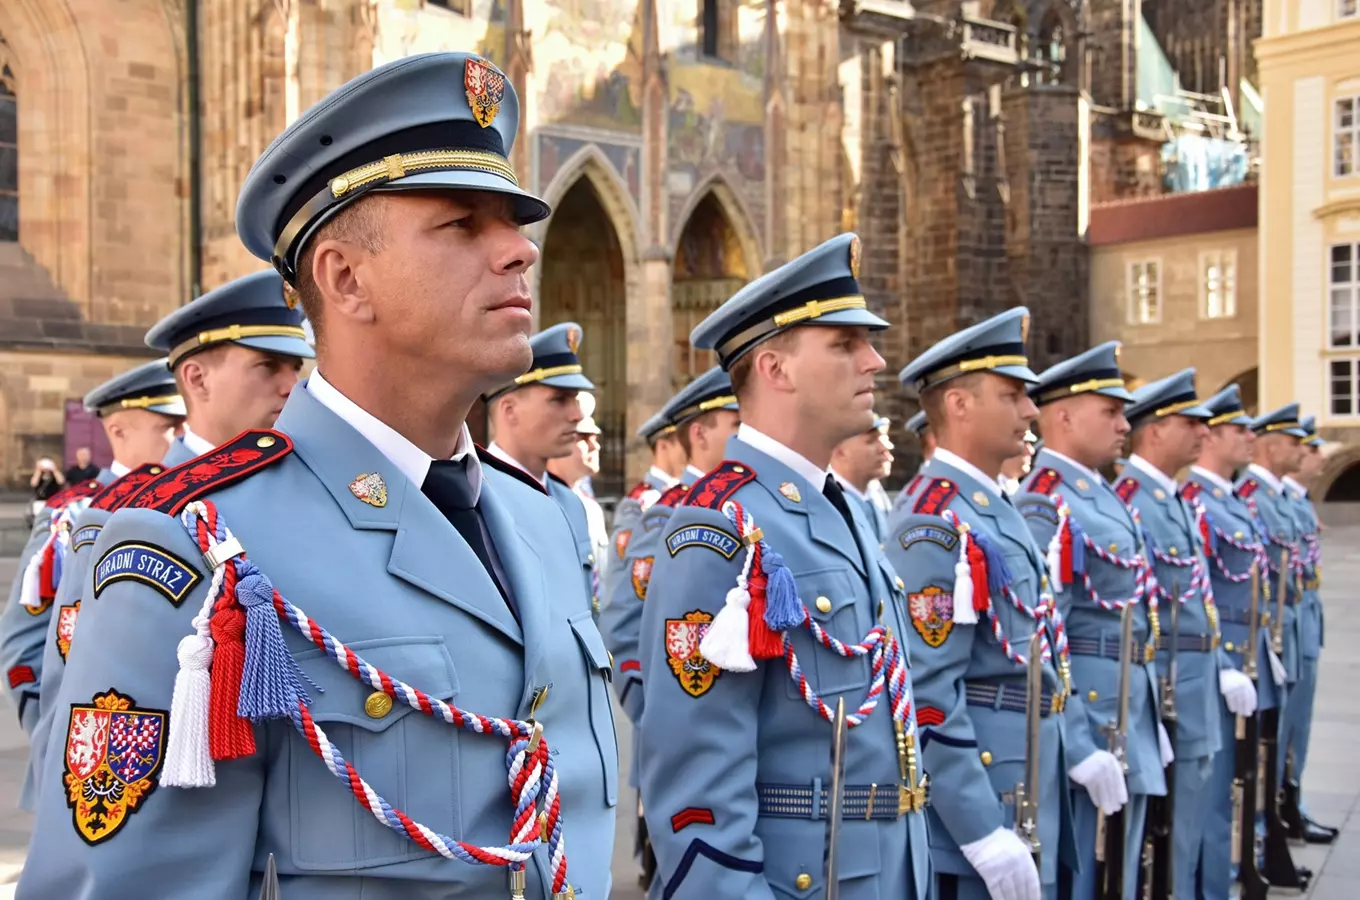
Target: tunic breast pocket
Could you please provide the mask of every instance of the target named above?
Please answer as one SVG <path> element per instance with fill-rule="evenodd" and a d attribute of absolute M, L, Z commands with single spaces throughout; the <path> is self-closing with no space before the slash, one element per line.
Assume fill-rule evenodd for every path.
<path fill-rule="evenodd" d="M 847 566 L 794 573 L 800 598 L 812 618 L 830 636 L 848 645 L 861 642 L 870 628 L 869 602 L 851 578 L 858 579 L 859 575 Z M 814 640 L 809 629 L 800 627 L 789 632 L 800 667 L 809 678 L 811 688 L 823 697 L 866 687 L 870 678 L 867 657 L 845 658 Z M 790 678 L 785 689 L 791 698 L 802 699 L 797 684 Z"/>
<path fill-rule="evenodd" d="M 301 671 L 323 691 L 309 689 L 311 718 L 361 777 L 390 804 L 418 822 L 456 839 L 462 839 L 460 784 L 460 736 L 454 726 L 435 720 L 359 682 L 318 649 L 296 654 Z M 402 835 L 378 823 L 296 733 L 289 739 L 287 801 L 290 814 L 294 863 L 301 869 L 316 871 L 348 870 L 394 863 L 430 855 Z M 399 679 L 440 700 L 449 701 L 458 693 L 458 679 L 442 637 L 400 637 L 351 642 L 349 646 L 362 658 L 395 679 Z M 498 742 L 476 735 L 471 740 L 485 741 L 487 753 L 504 756 Z"/>
<path fill-rule="evenodd" d="M 583 654 L 589 686 L 588 701 L 588 713 L 601 767 L 604 786 L 604 802 L 610 807 L 617 805 L 618 777 L 618 756 L 616 730 L 611 701 L 606 683 L 612 672 L 609 656 L 598 630 L 589 612 L 575 614 L 568 619 Z"/>

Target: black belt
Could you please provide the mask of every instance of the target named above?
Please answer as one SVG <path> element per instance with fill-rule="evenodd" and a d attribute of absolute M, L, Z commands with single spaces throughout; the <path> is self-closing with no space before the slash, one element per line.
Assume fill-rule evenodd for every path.
<path fill-rule="evenodd" d="M 1027 713 L 1027 693 L 1024 685 L 1016 683 L 967 683 L 965 687 L 967 705 L 1021 713 Z M 1065 705 L 1066 695 L 1043 688 L 1041 696 L 1040 715 L 1045 718 L 1054 713 L 1061 713 Z"/>
<path fill-rule="evenodd" d="M 770 818 L 825 820 L 829 814 L 829 799 L 827 790 L 818 786 L 756 783 L 759 806 L 758 816 Z M 843 789 L 842 814 L 845 819 L 882 820 L 895 820 L 901 816 L 898 801 L 898 789 L 896 784 L 878 785 L 846 785 Z M 813 797 L 817 796 L 817 808 L 813 804 Z"/>
<path fill-rule="evenodd" d="M 1209 652 L 1217 648 L 1217 640 L 1212 636 L 1203 634 L 1193 635 L 1182 634 L 1177 636 L 1176 649 L 1180 652 Z M 1169 635 L 1162 635 L 1158 637 L 1157 646 L 1158 651 L 1170 649 Z"/>
<path fill-rule="evenodd" d="M 1220 605 L 1217 608 L 1220 621 L 1250 626 L 1250 610 L 1247 608 L 1240 608 L 1224 607 Z M 1258 622 L 1265 617 L 1263 615 L 1267 610 L 1258 610 Z"/>
<path fill-rule="evenodd" d="M 1071 636 L 1069 640 L 1069 651 L 1071 655 L 1089 656 L 1119 661 L 1121 656 L 1117 637 L 1107 640 L 1096 638 Z M 1154 651 L 1150 645 L 1136 641 L 1132 646 L 1131 659 L 1135 662 L 1152 662 Z"/>

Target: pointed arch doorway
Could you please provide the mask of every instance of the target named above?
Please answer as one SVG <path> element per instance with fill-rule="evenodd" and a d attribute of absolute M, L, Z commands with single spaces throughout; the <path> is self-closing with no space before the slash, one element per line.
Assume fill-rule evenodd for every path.
<path fill-rule="evenodd" d="M 711 189 L 695 205 L 680 235 L 674 256 L 671 298 L 673 341 L 672 388 L 678 390 L 717 362 L 713 352 L 696 350 L 689 344 L 689 336 L 694 327 L 756 275 L 748 258 L 747 249 L 717 195 Z"/>

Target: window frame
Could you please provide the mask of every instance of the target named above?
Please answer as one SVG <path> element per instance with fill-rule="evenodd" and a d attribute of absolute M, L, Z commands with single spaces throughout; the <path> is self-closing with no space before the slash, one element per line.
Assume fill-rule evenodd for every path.
<path fill-rule="evenodd" d="M 1154 325 L 1161 324 L 1163 320 L 1164 294 L 1164 270 L 1162 258 L 1158 256 L 1126 261 L 1126 317 L 1130 325 Z M 1155 266 L 1156 278 L 1150 294 L 1156 297 L 1155 316 L 1144 319 L 1140 314 L 1144 306 L 1143 299 L 1140 288 L 1141 278 L 1137 277 L 1140 271 L 1145 276 L 1150 266 Z"/>
<path fill-rule="evenodd" d="M 1356 407 L 1360 399 L 1360 387 L 1357 383 L 1357 369 L 1360 369 L 1360 354 L 1350 354 L 1325 358 L 1326 366 L 1324 370 L 1327 418 L 1331 420 L 1342 419 L 1352 419 L 1360 417 L 1360 410 Z M 1338 396 L 1333 390 L 1343 377 L 1349 393 L 1343 398 L 1350 408 L 1348 412 L 1338 411 L 1336 407 Z M 1337 365 L 1346 365 L 1350 371 L 1339 378 L 1334 370 Z"/>
<path fill-rule="evenodd" d="M 1337 0 L 1336 11 L 1336 16 L 1338 21 L 1343 21 L 1356 18 L 1360 15 L 1360 3 L 1355 0 Z"/>
<path fill-rule="evenodd" d="M 1225 247 L 1199 251 L 1198 268 L 1199 318 L 1204 321 L 1213 321 L 1233 319 L 1237 318 L 1237 248 Z M 1223 311 L 1216 315 L 1211 314 L 1209 307 L 1210 290 L 1208 267 L 1209 263 L 1216 263 L 1220 272 L 1219 278 L 1221 282 L 1219 292 L 1224 298 Z M 1230 274 L 1224 274 L 1230 265 Z"/>
<path fill-rule="evenodd" d="M 1326 350 L 1331 351 L 1352 352 L 1360 354 L 1360 242 L 1338 242 L 1328 244 L 1326 262 Z M 1335 298 L 1337 290 L 1348 290 L 1350 315 L 1349 343 L 1340 344 L 1335 342 Z M 1349 280 L 1342 282 L 1334 281 L 1335 265 L 1332 254 L 1340 247 L 1349 247 Z"/>
<path fill-rule="evenodd" d="M 1333 97 L 1333 115 L 1331 121 L 1332 168 L 1331 177 L 1348 179 L 1360 176 L 1360 93 Z M 1349 154 L 1349 171 L 1344 172 L 1340 171 L 1342 160 L 1339 154 L 1339 146 L 1344 133 L 1350 137 Z M 1341 124 L 1340 104 L 1350 101 L 1352 125 L 1345 129 Z"/>

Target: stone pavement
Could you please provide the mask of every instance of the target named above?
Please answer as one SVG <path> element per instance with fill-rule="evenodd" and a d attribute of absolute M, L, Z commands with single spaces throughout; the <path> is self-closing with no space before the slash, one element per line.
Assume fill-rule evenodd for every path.
<path fill-rule="evenodd" d="M 1327 611 L 1327 634 L 1309 763 L 1303 784 L 1306 803 L 1315 819 L 1344 829 L 1331 847 L 1294 847 L 1295 861 L 1319 873 L 1306 894 L 1276 890 L 1271 896 L 1310 898 L 1314 900 L 1351 900 L 1358 896 L 1355 882 L 1360 879 L 1360 719 L 1360 692 L 1352 689 L 1360 680 L 1360 654 L 1352 650 L 1360 641 L 1360 609 L 1350 606 L 1360 580 L 1360 526 L 1348 525 L 1331 528 L 1324 537 L 1324 600 Z M 0 707 L 0 826 L 0 900 L 10 900 L 25 853 L 32 816 L 16 808 L 25 770 L 26 741 L 12 713 Z M 644 894 L 638 887 L 632 853 L 636 798 L 626 784 L 632 737 L 622 710 L 615 710 L 619 728 L 621 787 L 614 858 L 615 900 L 643 900 Z M 15 573 L 14 559 L 0 559 L 0 584 L 7 589 Z"/>

